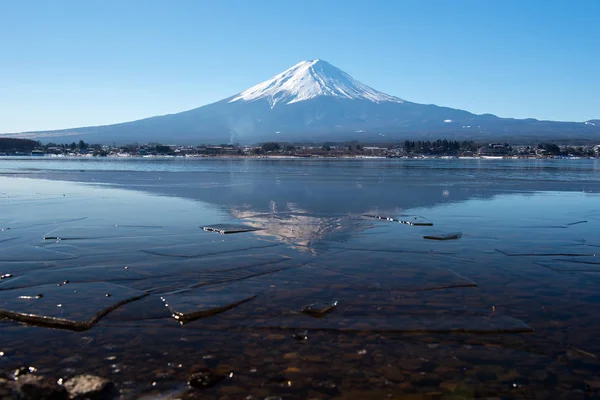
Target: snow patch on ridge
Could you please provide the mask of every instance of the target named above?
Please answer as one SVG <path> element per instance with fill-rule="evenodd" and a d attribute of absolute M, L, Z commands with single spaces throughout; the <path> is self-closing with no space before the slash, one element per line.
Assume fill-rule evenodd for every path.
<path fill-rule="evenodd" d="M 311 99 L 320 96 L 326 96 L 357 100 L 368 100 L 376 103 L 387 102 L 404 103 L 402 99 L 380 92 L 356 80 L 349 75 L 325 61 L 317 59 L 300 62 L 294 66 L 270 79 L 252 87 L 247 90 L 236 95 L 228 102 L 245 101 L 253 101 L 265 98 L 273 109 L 277 104 L 290 104 Z"/>

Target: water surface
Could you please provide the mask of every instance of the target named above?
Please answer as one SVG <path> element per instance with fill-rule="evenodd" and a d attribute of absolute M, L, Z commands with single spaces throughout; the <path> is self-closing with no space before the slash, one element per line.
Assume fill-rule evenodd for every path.
<path fill-rule="evenodd" d="M 0 368 L 7 370 L 23 365 L 34 365 L 43 373 L 63 377 L 87 371 L 112 378 L 128 397 L 183 391 L 189 374 L 204 368 L 232 377 L 207 390 L 185 392 L 189 398 L 266 398 L 376 398 L 405 395 L 460 398 L 521 397 L 588 398 L 598 395 L 599 325 L 597 321 L 600 236 L 600 166 L 597 160 L 330 160 L 31 159 L 0 159 L 0 275 L 11 274 L 0 282 L 0 307 L 3 311 Z M 257 231 L 225 235 L 204 231 L 201 227 L 222 223 L 247 225 Z M 337 303 L 335 309 L 319 318 L 302 312 L 310 304 L 324 305 Z M 431 221 L 434 226 L 415 226 L 363 216 L 379 215 L 409 222 Z M 422 237 L 462 232 L 460 239 L 436 242 Z"/>

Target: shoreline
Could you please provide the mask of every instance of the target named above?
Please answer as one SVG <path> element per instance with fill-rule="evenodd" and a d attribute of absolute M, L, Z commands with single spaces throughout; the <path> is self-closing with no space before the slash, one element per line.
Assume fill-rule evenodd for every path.
<path fill-rule="evenodd" d="M 245 155 L 187 155 L 181 156 L 159 155 L 143 155 L 117 154 L 105 156 L 79 155 L 75 154 L 63 155 L 6 155 L 0 154 L 0 159 L 65 159 L 163 159 L 176 160 L 199 159 L 253 159 L 286 160 L 426 160 L 431 159 L 454 160 L 598 160 L 600 157 L 536 156 L 529 157 L 525 156 L 510 156 L 506 157 L 498 156 L 426 156 L 428 155 L 391 157 L 381 156 L 356 156 L 354 155 L 329 157 L 319 156 L 268 155 L 253 156 Z"/>

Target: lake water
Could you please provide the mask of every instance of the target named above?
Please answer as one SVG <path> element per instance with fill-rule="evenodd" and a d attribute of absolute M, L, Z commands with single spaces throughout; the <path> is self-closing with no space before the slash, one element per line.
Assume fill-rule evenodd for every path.
<path fill-rule="evenodd" d="M 0 158 L 0 283 L 0 369 L 5 372 L 24 365 L 58 378 L 88 372 L 112 378 L 126 398 L 299 398 L 551 398 L 580 399 L 600 397 L 600 321 L 600 257 L 600 160 L 436 160 L 90 159 Z M 185 383 L 192 373 L 206 370 L 225 378 L 209 389 L 189 389 Z M 216 224 L 241 224 L 257 230 L 225 235 L 201 229 Z M 461 233 L 455 240 L 427 240 L 424 236 L 440 236 Z M 321 316 L 305 312 L 311 304 L 313 309 L 333 307 Z M 373 214 L 408 223 L 376 219 Z"/>

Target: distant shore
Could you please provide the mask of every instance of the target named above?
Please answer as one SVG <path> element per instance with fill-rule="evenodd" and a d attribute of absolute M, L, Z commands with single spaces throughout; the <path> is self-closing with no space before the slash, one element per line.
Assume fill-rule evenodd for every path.
<path fill-rule="evenodd" d="M 554 159 L 577 160 L 589 159 L 594 160 L 600 157 L 578 156 L 543 156 L 539 155 L 535 156 L 438 156 L 430 155 L 396 156 L 392 157 L 384 156 L 346 155 L 338 156 L 320 156 L 268 155 L 180 155 L 176 156 L 170 155 L 150 155 L 118 154 L 102 156 L 96 156 L 89 154 L 76 154 L 58 155 L 50 154 L 42 155 L 20 154 L 0 154 L 0 159 L 4 158 L 33 159 L 69 159 L 73 158 L 82 159 L 177 159 L 181 160 L 194 159 L 234 159 L 273 160 L 405 160 L 442 159 L 447 160 L 451 159 L 456 160 L 520 160 L 528 159 L 532 160 L 547 159 Z"/>

